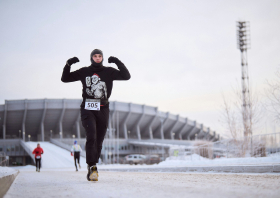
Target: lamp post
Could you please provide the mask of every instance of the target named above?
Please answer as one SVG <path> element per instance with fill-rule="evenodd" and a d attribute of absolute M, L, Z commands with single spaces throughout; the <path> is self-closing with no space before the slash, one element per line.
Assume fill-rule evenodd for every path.
<path fill-rule="evenodd" d="M 23 132 L 23 141 L 25 141 L 25 132 Z"/>
<path fill-rule="evenodd" d="M 175 133 L 173 131 L 172 134 L 172 139 L 174 140 Z"/>
<path fill-rule="evenodd" d="M 244 133 L 244 137 L 247 138 L 247 136 L 252 135 L 252 132 L 250 120 L 251 115 L 250 110 L 250 106 L 252 105 L 250 100 L 249 81 L 248 63 L 247 58 L 247 49 L 250 49 L 250 25 L 249 21 L 237 21 L 237 48 L 240 50 L 241 54 L 241 58 L 242 78 L 242 113 L 243 121 Z"/>
<path fill-rule="evenodd" d="M 21 137 L 21 130 L 19 130 L 19 140 Z"/>
<path fill-rule="evenodd" d="M 28 135 L 28 139 L 30 143 L 30 141 L 31 135 Z"/>
<path fill-rule="evenodd" d="M 60 138 L 61 141 L 62 139 L 62 132 L 59 132 Z"/>
<path fill-rule="evenodd" d="M 52 138 L 52 130 L 50 130 L 50 138 Z"/>
<path fill-rule="evenodd" d="M 128 140 L 130 137 L 130 131 L 128 131 Z"/>

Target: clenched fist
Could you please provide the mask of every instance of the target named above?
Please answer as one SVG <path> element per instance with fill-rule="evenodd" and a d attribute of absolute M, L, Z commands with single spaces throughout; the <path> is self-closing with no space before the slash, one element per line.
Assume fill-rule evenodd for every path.
<path fill-rule="evenodd" d="M 111 63 L 116 63 L 121 61 L 117 58 L 113 56 L 111 56 L 108 58 L 108 62 Z"/>
<path fill-rule="evenodd" d="M 67 63 L 67 65 L 71 66 L 73 64 L 79 62 L 79 59 L 77 57 L 73 57 L 73 58 L 68 59 L 66 63 Z"/>

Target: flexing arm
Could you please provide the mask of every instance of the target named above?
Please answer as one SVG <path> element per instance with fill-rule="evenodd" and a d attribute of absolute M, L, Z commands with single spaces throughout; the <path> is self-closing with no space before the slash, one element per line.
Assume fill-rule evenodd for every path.
<path fill-rule="evenodd" d="M 131 76 L 130 75 L 129 71 L 128 70 L 125 66 L 118 58 L 111 56 L 110 58 L 109 56 L 108 62 L 111 63 L 115 63 L 117 66 L 119 70 L 120 71 L 116 70 L 113 74 L 113 79 L 116 80 L 129 80 Z"/>
<path fill-rule="evenodd" d="M 74 57 L 67 60 L 65 67 L 64 67 L 61 79 L 62 82 L 71 82 L 78 81 L 79 79 L 79 74 L 78 70 L 74 72 L 70 72 L 71 66 L 73 64 L 80 61 L 79 60 L 77 57 Z"/>

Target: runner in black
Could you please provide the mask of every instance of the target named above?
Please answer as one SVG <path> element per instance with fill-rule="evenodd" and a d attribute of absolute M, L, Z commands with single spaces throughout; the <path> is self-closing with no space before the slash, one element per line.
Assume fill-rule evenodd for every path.
<path fill-rule="evenodd" d="M 79 58 L 75 57 L 71 58 L 67 61 L 63 71 L 62 78 L 61 77 L 62 82 L 68 82 L 81 81 L 83 86 L 83 101 L 80 107 L 82 124 L 86 131 L 86 161 L 88 165 L 88 170 L 87 179 L 90 181 L 98 181 L 98 173 L 96 165 L 98 162 L 102 149 L 102 145 L 108 125 L 109 115 L 109 104 L 108 100 L 111 94 L 114 80 L 130 80 L 130 73 L 122 62 L 118 58 L 111 56 L 108 60 L 109 63 L 115 63 L 119 70 L 109 67 L 103 66 L 103 52 L 98 49 L 94 49 L 90 55 L 91 65 L 72 72 L 69 71 L 72 64 L 79 62 Z"/>

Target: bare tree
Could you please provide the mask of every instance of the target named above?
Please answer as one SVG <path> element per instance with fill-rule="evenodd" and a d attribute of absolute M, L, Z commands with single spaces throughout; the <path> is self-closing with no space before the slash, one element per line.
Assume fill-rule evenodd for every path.
<path fill-rule="evenodd" d="M 239 117 L 236 112 L 236 111 L 233 106 L 235 106 L 225 98 L 224 94 L 223 96 L 223 100 L 222 115 L 222 120 L 221 118 L 222 123 L 226 130 L 229 134 L 230 138 L 234 139 L 235 141 L 241 134 L 241 129 L 239 123 Z"/>
<path fill-rule="evenodd" d="M 280 69 L 278 69 L 275 74 L 276 75 L 276 79 L 272 81 L 267 81 L 268 88 L 265 91 L 266 96 L 268 99 L 268 101 L 265 106 L 268 111 L 272 112 L 274 116 L 276 121 L 280 121 Z"/>
<path fill-rule="evenodd" d="M 240 89 L 236 88 L 237 89 L 233 89 L 233 93 L 230 101 L 226 99 L 224 95 L 223 96 L 222 117 L 221 121 L 223 125 L 229 133 L 230 137 L 233 139 L 239 139 L 242 137 L 246 137 L 252 135 L 255 125 L 259 122 L 261 115 L 260 108 L 261 106 L 258 99 L 258 95 L 251 92 L 246 96 L 245 100 L 246 100 L 245 104 L 247 105 L 247 109 L 244 108 L 244 97 Z"/>
<path fill-rule="evenodd" d="M 261 105 L 258 98 L 258 95 L 251 92 L 249 92 L 246 95 L 245 102 L 244 101 L 244 96 L 240 88 L 234 88 L 229 100 L 226 99 L 224 95 L 223 96 L 222 117 L 221 121 L 223 125 L 231 139 L 232 140 L 228 140 L 227 144 L 231 150 L 232 154 L 237 157 L 244 157 L 250 149 L 250 143 L 251 137 L 259 122 L 261 117 Z M 248 109 L 244 108 L 245 103 L 246 104 Z"/>

